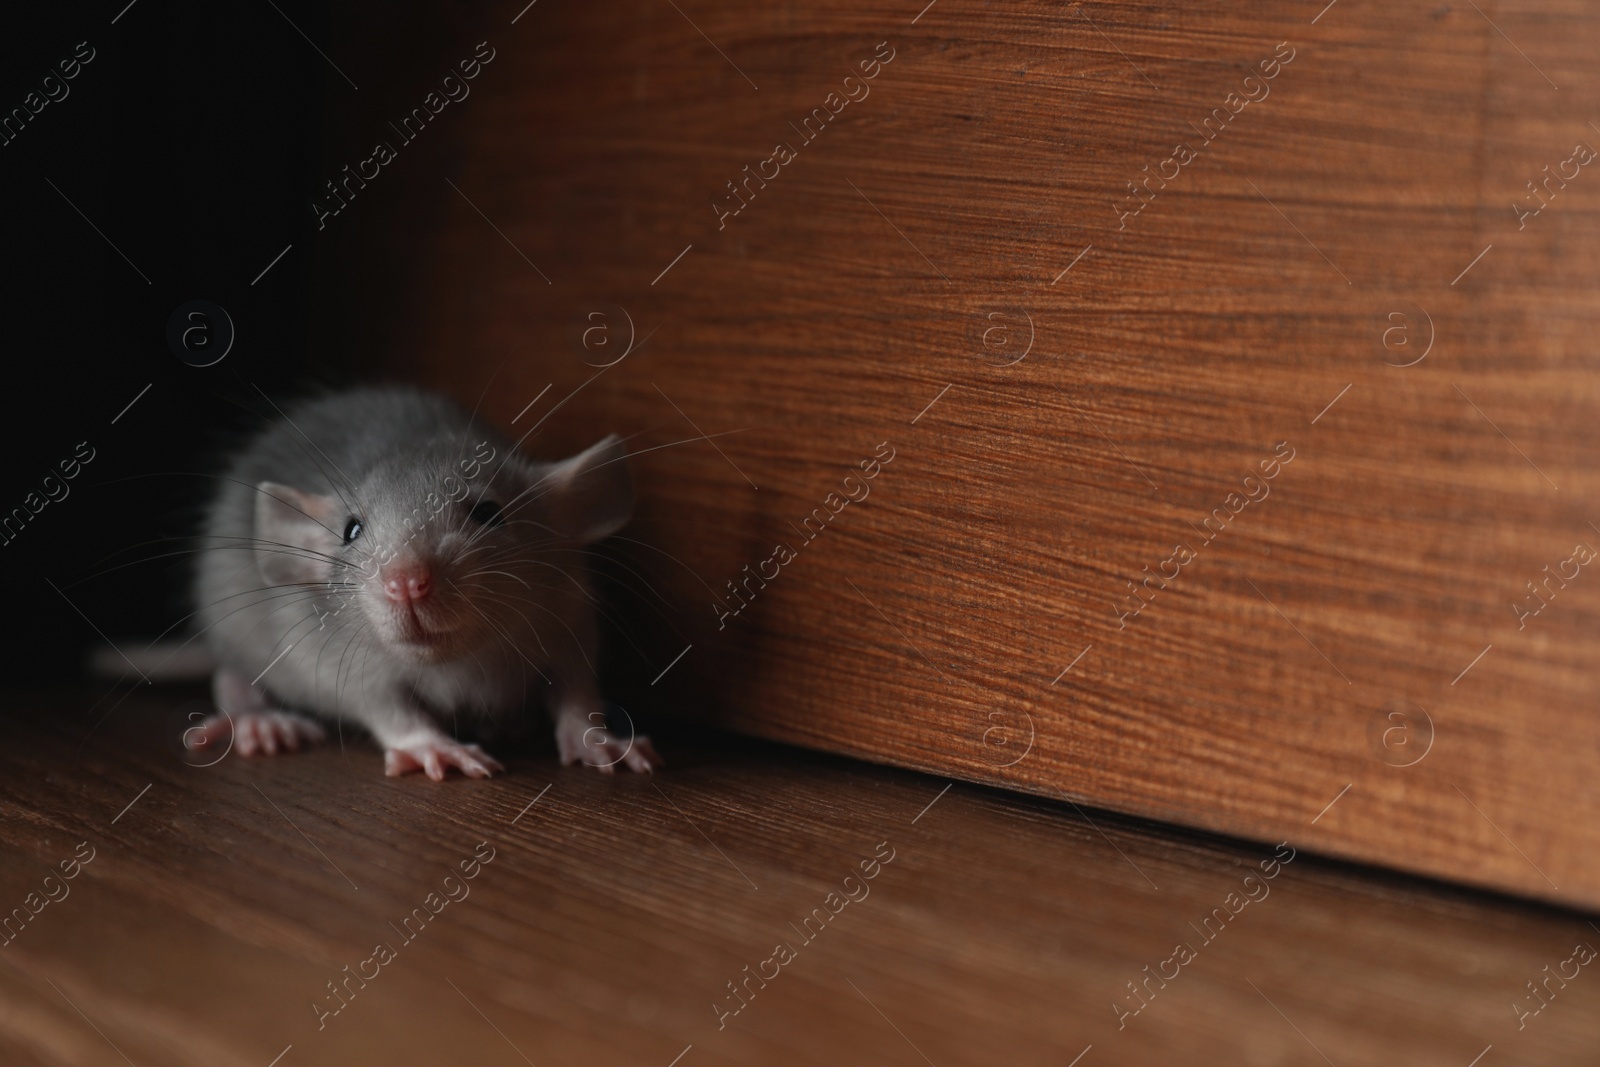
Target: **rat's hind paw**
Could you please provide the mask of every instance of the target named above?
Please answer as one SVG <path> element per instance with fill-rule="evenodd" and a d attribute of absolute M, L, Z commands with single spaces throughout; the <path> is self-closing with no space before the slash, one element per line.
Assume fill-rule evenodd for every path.
<path fill-rule="evenodd" d="M 203 752 L 232 737 L 234 745 L 242 756 L 274 755 L 281 751 L 295 751 L 325 739 L 325 729 L 316 721 L 296 713 L 282 710 L 240 712 L 231 716 L 220 712 L 208 718 L 198 725 L 184 732 L 183 743 L 190 751 Z"/>
<path fill-rule="evenodd" d="M 486 778 L 497 772 L 503 771 L 505 767 L 475 744 L 464 744 L 440 735 L 385 749 L 385 774 L 393 778 L 420 769 L 432 780 L 439 781 L 445 778 L 449 767 L 456 767 L 467 777 Z"/>
<path fill-rule="evenodd" d="M 621 763 L 634 772 L 647 773 L 664 764 L 647 736 L 638 736 L 628 739 L 619 739 L 607 728 L 589 725 L 581 718 L 571 717 L 559 721 L 556 731 L 556 740 L 561 763 L 565 766 L 580 762 L 608 774 L 614 773 L 615 766 Z"/>

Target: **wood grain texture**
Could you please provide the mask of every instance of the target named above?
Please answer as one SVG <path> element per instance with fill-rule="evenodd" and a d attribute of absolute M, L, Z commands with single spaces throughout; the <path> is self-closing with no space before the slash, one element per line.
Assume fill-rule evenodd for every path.
<path fill-rule="evenodd" d="M 548 6 L 412 9 L 405 52 L 362 36 L 378 9 L 350 15 L 341 47 L 383 74 L 383 90 L 358 94 L 329 129 L 330 171 L 355 158 L 480 39 L 498 51 L 471 88 L 326 226 L 325 343 L 358 352 L 364 366 L 447 389 L 552 456 L 613 430 L 632 435 L 643 498 L 632 539 L 610 547 L 632 644 L 619 641 L 610 683 L 630 699 L 783 740 L 1253 838 L 1590 907 L 1600 902 L 1600 721 L 1594 714 L 1600 584 L 1584 567 L 1532 618 L 1513 610 L 1581 544 L 1600 546 L 1595 491 L 1600 180 L 1593 165 L 1529 191 L 1593 144 L 1600 12 L 1579 2 L 1443 5 L 1232 3 L 969 4 L 945 0 L 917 15 L 918 4 Z M 812 541 L 797 529 L 883 441 L 896 456 Z M 883 41 L 895 56 L 812 141 L 798 127 Z M 760 568 L 782 542 L 796 553 L 723 629 L 729 583 Z M 783 142 L 795 153 L 734 217 L 728 183 Z M 1294 457 L 1243 506 L 1244 482 L 1284 441 Z M 1129 581 L 1179 571 L 1132 620 Z M 1171 169 L 1135 216 L 1128 182 Z M 1264 81 L 1261 63 L 1294 53 Z"/>
<path fill-rule="evenodd" d="M 84 841 L 95 856 L 0 948 L 0 1057 L 9 1065 L 244 1067 L 411 1063 L 556 1064 L 1067 1063 L 1091 1046 L 1079 1064 L 1314 1064 L 1463 1067 L 1492 1044 L 1489 1063 L 1590 1064 L 1600 1029 L 1600 985 L 1588 964 L 1519 1027 L 1512 1003 L 1538 1004 L 1524 986 L 1600 937 L 1580 915 L 1295 855 L 1262 879 L 1274 850 L 1182 833 L 1041 800 L 770 745 L 667 735 L 672 771 L 653 780 L 559 769 L 550 755 L 510 754 L 510 775 L 486 782 L 383 779 L 378 753 L 363 741 L 294 756 L 186 766 L 173 730 L 194 702 L 144 690 L 126 702 L 73 693 L 8 695 L 0 730 L 0 902 L 17 907 Z M 1121 1027 L 1112 1003 L 1139 1004 L 1125 986 L 1171 957 L 1178 942 L 1196 954 Z M 795 955 L 733 1015 L 728 984 L 761 967 L 782 941 Z M 318 1016 L 347 964 L 371 980 L 349 985 L 338 1014 Z M 494 856 L 470 880 L 444 881 L 486 841 Z M 438 911 L 406 942 L 397 927 L 419 905 Z M 378 942 L 393 945 L 388 964 L 364 965 Z M 863 882 L 860 862 L 890 856 Z M 435 907 L 426 897 L 441 890 L 461 898 Z M 814 908 L 834 914 L 799 931 Z"/>

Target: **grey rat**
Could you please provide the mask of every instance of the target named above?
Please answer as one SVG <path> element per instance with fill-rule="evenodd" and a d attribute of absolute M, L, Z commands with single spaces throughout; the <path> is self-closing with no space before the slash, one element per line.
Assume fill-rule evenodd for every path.
<path fill-rule="evenodd" d="M 481 778 L 504 768 L 477 745 L 457 742 L 440 724 L 464 719 L 493 723 L 518 714 L 541 692 L 547 699 L 561 761 L 648 771 L 662 762 L 647 738 L 620 739 L 607 730 L 595 672 L 596 624 L 584 546 L 617 531 L 631 518 L 634 496 L 625 449 L 614 434 L 564 462 L 539 463 L 443 397 L 407 388 L 372 387 L 330 394 L 289 407 L 234 458 L 207 513 L 193 590 L 204 640 L 216 664 L 212 685 L 218 713 L 185 735 L 190 748 L 212 746 L 231 734 L 242 755 L 297 749 L 326 735 L 317 719 L 360 724 L 384 749 L 387 775 L 422 770 L 437 781 L 451 768 Z"/>

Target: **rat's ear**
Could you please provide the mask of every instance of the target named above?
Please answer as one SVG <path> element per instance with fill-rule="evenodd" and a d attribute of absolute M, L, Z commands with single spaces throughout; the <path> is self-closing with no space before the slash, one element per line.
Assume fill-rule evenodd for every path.
<path fill-rule="evenodd" d="M 312 584 L 327 580 L 328 566 L 318 557 L 334 551 L 341 541 L 333 529 L 338 518 L 339 502 L 332 496 L 308 493 L 279 483 L 263 482 L 256 486 L 255 523 L 255 552 L 258 569 L 268 585 Z"/>
<path fill-rule="evenodd" d="M 541 481 L 543 503 L 552 528 L 558 533 L 581 543 L 597 541 L 620 530 L 632 518 L 634 492 L 625 449 L 619 437 L 611 435 L 578 455 L 549 467 Z"/>

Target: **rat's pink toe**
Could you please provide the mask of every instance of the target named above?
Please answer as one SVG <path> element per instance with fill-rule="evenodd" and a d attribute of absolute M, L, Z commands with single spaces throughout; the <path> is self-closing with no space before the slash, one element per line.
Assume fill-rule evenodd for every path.
<path fill-rule="evenodd" d="M 664 765 L 664 761 L 657 753 L 648 737 L 640 736 L 635 738 L 634 745 L 625 758 L 626 762 L 630 769 L 642 773 L 653 773 L 654 768 Z"/>
<path fill-rule="evenodd" d="M 258 748 L 258 734 L 254 716 L 241 716 L 234 726 L 235 745 L 239 753 L 244 756 L 251 756 L 255 754 Z"/>
<path fill-rule="evenodd" d="M 626 740 L 618 738 L 607 729 L 585 725 L 582 720 L 570 718 L 557 723 L 556 735 L 558 751 L 563 766 L 581 762 L 606 774 L 614 774 L 619 763 L 632 772 L 649 773 L 663 762 L 656 753 L 648 738 L 641 736 Z"/>
<path fill-rule="evenodd" d="M 232 714 L 219 713 L 184 732 L 182 741 L 190 751 L 205 750 L 220 747 L 231 738 L 231 745 L 241 756 L 297 751 L 325 738 L 325 732 L 320 724 L 299 714 L 282 710 L 262 710 Z"/>
<path fill-rule="evenodd" d="M 184 731 L 182 741 L 186 748 L 192 751 L 209 751 L 230 738 L 233 732 L 232 722 L 225 715 L 218 713 L 209 717 L 197 725 Z"/>
<path fill-rule="evenodd" d="M 415 770 L 422 770 L 431 780 L 440 781 L 447 777 L 452 766 L 469 778 L 487 778 L 504 769 L 500 763 L 487 755 L 477 745 L 463 744 L 445 736 L 409 743 L 402 748 L 386 749 L 386 773 L 393 777 Z"/>

